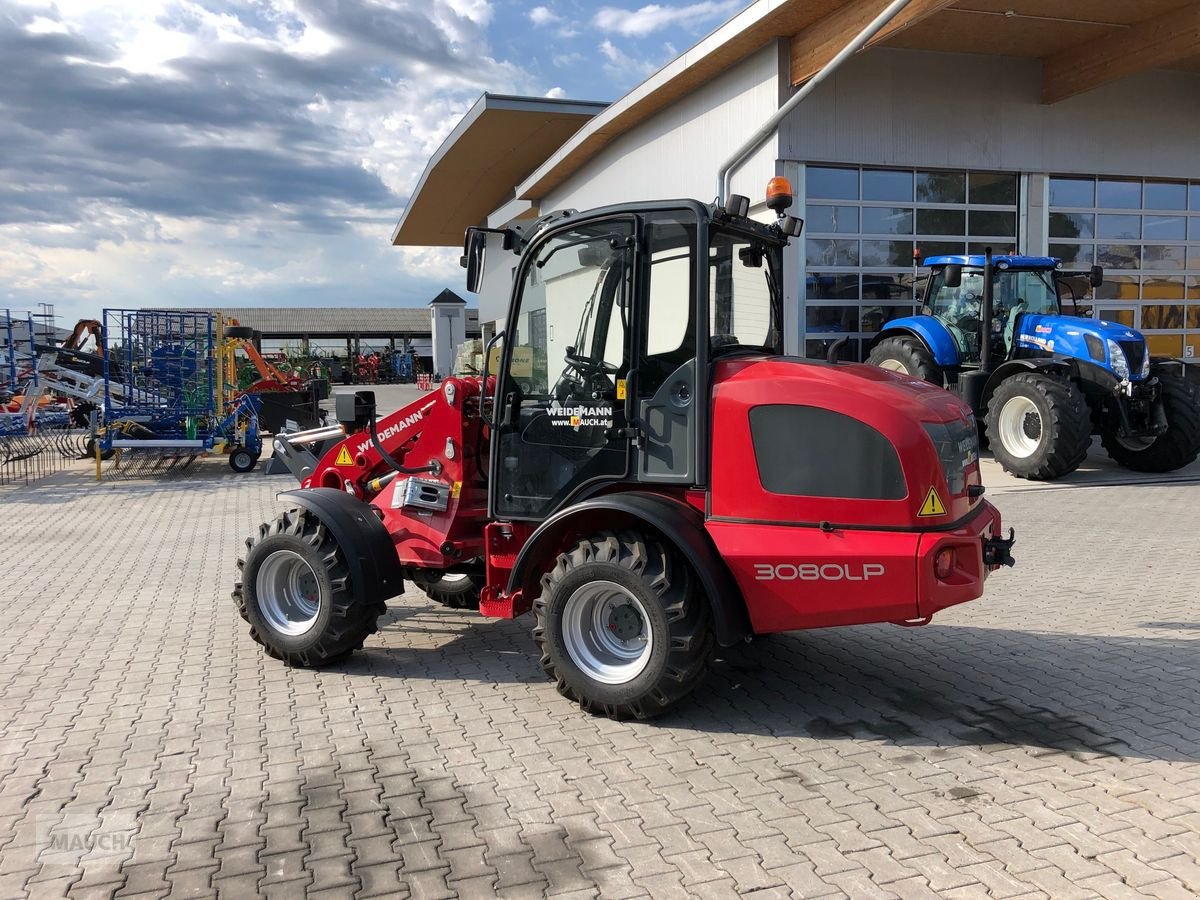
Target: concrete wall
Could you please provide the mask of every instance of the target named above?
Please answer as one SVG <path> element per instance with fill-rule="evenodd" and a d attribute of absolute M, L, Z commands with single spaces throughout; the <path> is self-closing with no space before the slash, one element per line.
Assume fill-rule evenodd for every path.
<path fill-rule="evenodd" d="M 880 48 L 850 61 L 786 120 L 780 134 L 780 158 L 805 162 L 830 162 L 1010 170 L 1014 171 L 1198 178 L 1200 171 L 1200 75 L 1170 72 L 1147 72 L 1050 106 L 1040 104 L 1041 66 L 1039 61 L 958 54 L 942 54 Z"/>

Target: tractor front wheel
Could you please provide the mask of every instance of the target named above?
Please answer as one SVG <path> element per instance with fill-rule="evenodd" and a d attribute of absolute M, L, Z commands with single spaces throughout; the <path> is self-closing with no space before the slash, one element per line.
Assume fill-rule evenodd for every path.
<path fill-rule="evenodd" d="M 988 442 L 995 458 L 1007 472 L 1017 477 L 1035 480 L 1048 480 L 1063 476 L 1077 469 L 1086 457 L 1091 440 L 1091 421 L 1089 407 L 1081 391 L 1071 382 L 1051 376 L 1033 373 L 1020 373 L 1005 380 L 995 390 L 989 403 L 986 427 Z"/>
<path fill-rule="evenodd" d="M 714 643 L 710 611 L 704 597 L 694 589 L 689 567 L 668 548 L 637 533 L 604 532 L 580 541 L 559 557 L 551 571 L 542 578 L 542 596 L 533 603 L 536 620 L 533 636 L 540 650 L 542 668 L 556 683 L 558 691 L 588 711 L 616 718 L 648 718 L 661 714 L 695 690 L 707 669 Z"/>
<path fill-rule="evenodd" d="M 945 383 L 941 370 L 933 356 L 925 345 L 917 338 L 896 336 L 882 339 L 870 352 L 867 360 L 868 364 L 921 379 L 940 386 Z"/>
<path fill-rule="evenodd" d="M 479 580 L 467 573 L 447 573 L 413 568 L 410 573 L 411 580 L 436 603 L 452 609 L 479 609 L 481 584 Z"/>
<path fill-rule="evenodd" d="M 363 645 L 364 639 L 377 630 L 377 618 L 387 609 L 384 603 L 355 596 L 342 549 L 323 523 L 310 512 L 296 509 L 284 512 L 272 523 L 261 525 L 255 535 L 246 540 L 246 558 L 238 560 L 238 577 L 231 596 L 240 614 L 250 625 L 250 634 L 272 656 L 294 666 L 314 667 L 338 662 Z"/>
<path fill-rule="evenodd" d="M 1110 457 L 1123 467 L 1139 472 L 1160 473 L 1175 471 L 1193 462 L 1200 453 L 1200 391 L 1181 376 L 1159 375 L 1163 405 L 1168 427 L 1166 432 L 1156 437 L 1144 439 L 1119 437 L 1118 424 L 1114 421 L 1101 432 L 1101 442 Z"/>

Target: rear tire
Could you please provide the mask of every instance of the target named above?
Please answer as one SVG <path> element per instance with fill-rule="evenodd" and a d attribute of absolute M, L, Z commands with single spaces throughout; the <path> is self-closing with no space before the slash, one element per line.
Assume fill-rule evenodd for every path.
<path fill-rule="evenodd" d="M 281 514 L 274 522 L 261 525 L 255 535 L 246 539 L 247 554 L 237 562 L 238 576 L 231 596 L 241 617 L 251 624 L 250 635 L 273 657 L 293 666 L 314 667 L 338 662 L 363 645 L 365 638 L 377 630 L 377 619 L 386 609 L 386 603 L 356 597 L 342 550 L 324 524 L 310 511 L 292 509 Z"/>
<path fill-rule="evenodd" d="M 926 346 L 917 338 L 896 336 L 882 339 L 870 352 L 866 362 L 870 365 L 904 373 L 940 386 L 944 386 L 944 378 L 940 368 Z"/>
<path fill-rule="evenodd" d="M 1060 477 L 1076 470 L 1086 457 L 1091 440 L 1091 420 L 1089 407 L 1081 391 L 1071 382 L 1052 376 L 1034 373 L 1021 373 L 1009 377 L 998 386 L 989 401 L 986 427 L 989 446 L 995 458 L 1007 472 L 1017 477 L 1035 480 L 1048 480 Z"/>
<path fill-rule="evenodd" d="M 427 570 L 412 569 L 409 577 L 432 601 L 454 610 L 479 609 L 481 589 L 479 581 L 469 574 L 461 573 L 450 574 Z"/>
<path fill-rule="evenodd" d="M 226 326 L 224 330 L 224 336 L 228 339 L 233 339 L 252 340 L 255 336 L 255 330 L 250 326 Z"/>
<path fill-rule="evenodd" d="M 691 693 L 700 683 L 708 667 L 714 643 L 710 610 L 704 596 L 693 588 L 690 568 L 669 549 L 634 532 L 603 532 L 582 540 L 558 558 L 552 570 L 542 578 L 542 595 L 533 603 L 536 620 L 533 636 L 540 651 L 542 668 L 555 682 L 559 692 L 585 710 L 615 718 L 649 718 L 661 714 Z"/>
<path fill-rule="evenodd" d="M 1162 387 L 1162 400 L 1169 430 L 1144 444 L 1119 437 L 1115 422 L 1102 431 L 1101 442 L 1110 457 L 1120 465 L 1133 471 L 1152 473 L 1163 473 L 1177 470 L 1193 462 L 1200 453 L 1200 389 L 1180 376 L 1160 375 L 1159 380 Z"/>

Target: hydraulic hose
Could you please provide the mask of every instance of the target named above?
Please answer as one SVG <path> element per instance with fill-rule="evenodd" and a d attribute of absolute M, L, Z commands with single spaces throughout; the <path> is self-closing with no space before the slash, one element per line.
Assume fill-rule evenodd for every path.
<path fill-rule="evenodd" d="M 441 464 L 435 460 L 428 465 L 421 467 L 406 467 L 395 460 L 383 447 L 379 439 L 377 431 L 376 414 L 372 407 L 368 421 L 368 432 L 372 446 L 384 461 L 396 472 L 403 475 L 415 475 L 429 473 L 437 475 L 441 472 L 442 468 Z"/>

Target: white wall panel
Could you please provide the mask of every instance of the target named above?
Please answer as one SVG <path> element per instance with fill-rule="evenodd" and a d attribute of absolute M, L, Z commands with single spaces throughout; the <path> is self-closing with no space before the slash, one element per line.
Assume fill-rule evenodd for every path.
<path fill-rule="evenodd" d="M 779 47 L 772 43 L 713 81 L 616 139 L 569 179 L 541 200 L 542 212 L 565 208 L 586 209 L 620 202 L 682 198 L 692 198 L 707 202 L 715 197 L 718 166 L 779 106 Z M 756 199 L 763 193 L 767 180 L 776 173 L 777 143 L 771 139 L 734 175 L 733 190 Z"/>
<path fill-rule="evenodd" d="M 959 54 L 939 54 L 880 48 L 852 60 L 785 121 L 780 140 L 781 158 L 791 160 L 1040 172 L 1125 174 L 1149 177 L 1199 177 L 1200 168 L 1200 76 L 1178 72 L 1147 72 L 1048 107 L 1040 104 L 1041 66 L 1038 61 Z"/>

